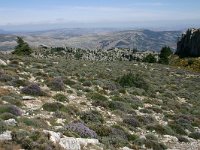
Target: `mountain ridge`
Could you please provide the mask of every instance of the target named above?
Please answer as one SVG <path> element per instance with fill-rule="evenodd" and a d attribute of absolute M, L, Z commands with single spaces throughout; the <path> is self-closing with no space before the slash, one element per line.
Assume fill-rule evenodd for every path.
<path fill-rule="evenodd" d="M 155 31 L 144 29 L 135 30 L 101 29 L 90 29 L 92 30 L 86 29 L 61 29 L 59 30 L 53 30 L 43 31 L 24 33 L 15 33 L 15 35 L 11 34 L 12 39 L 17 37 L 15 36 L 20 36 L 24 37 L 24 40 L 28 42 L 31 46 L 36 47 L 40 45 L 46 45 L 50 47 L 70 47 L 86 49 L 94 50 L 97 49 L 107 50 L 113 48 L 129 48 L 131 49 L 136 48 L 143 51 L 149 50 L 158 51 L 164 46 L 170 46 L 174 51 L 176 48 L 176 44 L 178 37 L 180 37 L 183 31 Z M 0 50 L 7 50 L 6 46 L 10 49 L 14 48 L 16 44 L 14 39 L 10 45 L 1 42 L 6 42 L 10 40 L 8 37 L 6 41 L 6 38 L 4 37 L 9 35 L 1 35 L 4 40 L 0 42 Z"/>

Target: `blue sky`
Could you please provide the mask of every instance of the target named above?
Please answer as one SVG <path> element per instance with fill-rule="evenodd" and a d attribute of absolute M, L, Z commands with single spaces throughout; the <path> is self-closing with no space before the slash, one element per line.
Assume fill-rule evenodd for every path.
<path fill-rule="evenodd" d="M 7 29 L 33 29 L 73 27 L 119 27 L 152 28 L 177 28 L 196 27 L 200 26 L 200 0 L 0 0 L 0 28 Z"/>

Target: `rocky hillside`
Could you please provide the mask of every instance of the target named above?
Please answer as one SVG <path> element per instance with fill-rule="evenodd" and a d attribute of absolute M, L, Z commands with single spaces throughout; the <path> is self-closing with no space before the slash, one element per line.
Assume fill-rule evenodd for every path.
<path fill-rule="evenodd" d="M 173 67 L 157 64 L 147 64 L 139 62 L 119 61 L 92 61 L 68 59 L 65 57 L 41 57 L 37 58 L 33 57 L 23 57 L 0 54 L 0 149 L 24 149 L 73 150 L 128 150 L 132 149 L 141 150 L 151 149 L 158 150 L 170 149 L 183 150 L 196 150 L 200 149 L 200 87 L 200 74 L 187 71 Z"/>
<path fill-rule="evenodd" d="M 93 50 L 100 49 L 107 50 L 113 48 L 127 48 L 131 49 L 136 48 L 139 50 L 147 50 L 160 51 L 163 46 L 169 46 L 175 50 L 176 48 L 176 44 L 177 38 L 181 35 L 181 31 L 161 31 L 139 30 L 126 30 L 120 31 L 101 29 L 96 30 L 80 29 L 70 29 L 65 29 L 61 30 L 45 31 L 40 32 L 26 33 L 17 33 L 14 35 L 8 35 L 2 34 L 0 37 L 0 50 L 9 50 L 13 49 L 16 44 L 15 39 L 16 35 L 23 36 L 26 41 L 33 47 L 37 47 L 41 45 L 45 45 L 49 47 L 69 47 L 86 49 Z"/>
<path fill-rule="evenodd" d="M 177 49 L 176 54 L 182 57 L 200 57 L 200 29 L 189 29 L 186 33 L 182 35 L 182 36 L 178 42 L 177 45 Z"/>

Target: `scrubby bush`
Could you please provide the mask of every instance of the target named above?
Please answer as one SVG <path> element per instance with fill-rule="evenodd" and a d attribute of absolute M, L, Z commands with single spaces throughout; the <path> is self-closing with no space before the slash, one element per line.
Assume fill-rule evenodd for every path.
<path fill-rule="evenodd" d="M 147 56 L 143 58 L 143 62 L 152 63 L 156 63 L 157 61 L 154 55 L 152 54 L 148 54 Z"/>
<path fill-rule="evenodd" d="M 17 130 L 19 131 L 14 131 L 11 133 L 12 137 L 12 140 L 21 146 L 21 148 L 26 149 L 35 149 L 48 150 L 52 150 L 52 149 L 56 150 L 60 150 L 62 148 L 56 144 L 53 144 L 49 139 L 49 135 L 43 134 L 40 132 L 36 130 L 36 131 L 29 132 L 22 130 Z"/>
<path fill-rule="evenodd" d="M 86 123 L 103 123 L 104 122 L 104 118 L 103 117 L 98 111 L 92 110 L 93 111 L 83 112 L 80 116 L 80 118 Z"/>
<path fill-rule="evenodd" d="M 47 84 L 52 90 L 57 91 L 63 91 L 65 87 L 64 84 L 63 80 L 60 78 L 54 78 L 50 80 L 49 80 Z"/>
<path fill-rule="evenodd" d="M 200 139 L 200 132 L 193 132 L 189 134 L 189 138 L 190 137 L 194 139 Z"/>
<path fill-rule="evenodd" d="M 47 111 L 53 112 L 58 111 L 64 111 L 65 110 L 65 106 L 63 104 L 56 102 L 52 102 L 54 103 L 47 103 L 43 104 L 42 108 Z"/>
<path fill-rule="evenodd" d="M 18 116 L 22 115 L 22 113 L 21 109 L 14 105 L 1 105 L 0 108 L 0 114 L 3 113 L 10 113 L 16 116 Z"/>
<path fill-rule="evenodd" d="M 0 73 L 0 81 L 3 82 L 7 82 L 13 80 L 13 77 L 10 75 L 2 73 Z"/>
<path fill-rule="evenodd" d="M 31 84 L 21 89 L 21 92 L 24 94 L 36 96 L 44 96 L 45 94 L 41 89 L 39 85 L 37 84 Z"/>
<path fill-rule="evenodd" d="M 45 121 L 41 119 L 32 118 L 28 118 L 22 117 L 24 118 L 20 118 L 20 121 L 24 123 L 25 125 L 35 127 L 33 128 L 38 128 L 45 127 L 47 130 L 47 126 Z"/>
<path fill-rule="evenodd" d="M 88 81 L 84 81 L 82 85 L 84 86 L 88 86 L 88 87 L 92 86 L 92 82 Z"/>
<path fill-rule="evenodd" d="M 155 123 L 155 119 L 150 115 L 145 115 L 139 116 L 140 115 L 134 117 L 137 118 L 138 121 L 143 125 L 147 125 Z"/>
<path fill-rule="evenodd" d="M 52 97 L 58 101 L 62 102 L 69 101 L 67 97 L 65 95 L 61 94 L 57 94 L 54 96 Z"/>
<path fill-rule="evenodd" d="M 128 73 L 130 74 L 126 74 L 121 77 L 120 76 L 117 80 L 119 84 L 123 87 L 134 87 L 146 89 L 148 88 L 148 85 L 147 84 L 141 76 L 142 75 L 136 74 Z"/>
<path fill-rule="evenodd" d="M 76 84 L 76 82 L 67 78 L 65 78 L 63 82 L 67 85 L 71 86 Z"/>
<path fill-rule="evenodd" d="M 169 125 L 172 130 L 178 134 L 183 135 L 187 135 L 187 133 L 181 125 L 174 123 L 169 123 Z"/>
<path fill-rule="evenodd" d="M 0 116 L 1 119 L 5 120 L 12 119 L 12 118 L 16 119 L 16 116 L 10 113 L 4 112 L 6 113 L 2 113 Z"/>
<path fill-rule="evenodd" d="M 155 130 L 157 133 L 165 135 L 175 135 L 174 131 L 168 126 L 164 126 L 157 124 L 155 125 L 149 125 L 145 128 L 147 128 L 147 130 L 151 130 L 151 131 Z"/>
<path fill-rule="evenodd" d="M 6 124 L 2 121 L 0 121 L 0 134 L 1 134 L 7 130 L 7 128 Z"/>
<path fill-rule="evenodd" d="M 24 80 L 18 79 L 14 79 L 11 81 L 11 85 L 17 87 L 23 86 L 27 86 L 28 84 L 28 82 Z"/>
<path fill-rule="evenodd" d="M 96 132 L 98 136 L 102 136 L 101 137 L 105 136 L 109 136 L 111 131 L 111 128 L 104 125 L 98 124 L 93 124 L 95 125 L 91 125 L 90 128 Z"/>
<path fill-rule="evenodd" d="M 78 134 L 82 137 L 87 138 L 97 138 L 97 134 L 95 133 L 96 132 L 90 129 L 82 123 L 80 122 L 74 122 L 72 123 L 71 123 L 65 126 L 66 131 L 67 130 L 72 131 Z"/>
<path fill-rule="evenodd" d="M 123 122 L 131 126 L 132 127 L 139 127 L 140 125 L 139 121 L 135 118 L 133 117 L 128 117 L 124 119 L 123 118 Z"/>
<path fill-rule="evenodd" d="M 107 101 L 108 100 L 107 97 L 104 96 L 98 93 L 91 92 L 92 93 L 88 93 L 86 96 L 92 100 L 93 100 L 96 101 L 94 100 L 103 101 Z"/>
<path fill-rule="evenodd" d="M 182 144 L 182 142 L 186 143 L 190 142 L 189 141 L 186 137 L 180 136 L 178 137 L 177 137 L 179 142 L 181 142 Z"/>

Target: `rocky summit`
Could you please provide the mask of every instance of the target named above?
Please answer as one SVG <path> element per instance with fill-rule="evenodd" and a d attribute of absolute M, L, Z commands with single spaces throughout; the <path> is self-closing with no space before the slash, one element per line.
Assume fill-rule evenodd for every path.
<path fill-rule="evenodd" d="M 200 57 L 200 29 L 188 29 L 186 33 L 182 35 L 182 36 L 178 42 L 177 45 L 177 49 L 176 54 L 182 57 Z"/>

